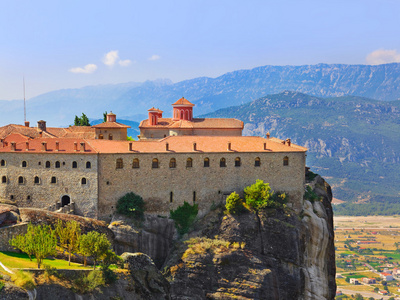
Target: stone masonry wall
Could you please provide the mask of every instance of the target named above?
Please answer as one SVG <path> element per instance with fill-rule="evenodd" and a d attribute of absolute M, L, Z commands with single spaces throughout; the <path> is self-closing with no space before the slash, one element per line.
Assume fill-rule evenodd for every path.
<path fill-rule="evenodd" d="M 21 234 L 25 234 L 27 231 L 27 223 L 21 223 L 21 224 L 5 227 L 0 228 L 0 251 L 10 251 L 14 252 L 19 250 L 15 250 L 9 243 L 9 239 L 10 240 L 16 236 Z"/>
<path fill-rule="evenodd" d="M 98 184 L 98 158 L 97 154 L 85 154 L 79 153 L 73 154 L 51 153 L 31 153 L 18 152 L 14 153 L 2 153 L 0 159 L 6 159 L 6 166 L 0 168 L 0 181 L 3 176 L 7 176 L 7 183 L 0 182 L 0 198 L 12 200 L 16 202 L 19 207 L 31 207 L 44 209 L 51 205 L 61 201 L 61 198 L 66 195 L 70 197 L 70 201 L 75 203 L 75 210 L 77 214 L 97 218 Z M 34 183 L 34 176 L 39 176 L 39 184 Z M 72 161 L 77 161 L 77 168 L 72 168 Z M 24 179 L 22 185 L 18 180 L 21 175 Z M 22 161 L 27 161 L 27 167 L 22 167 Z M 56 160 L 60 162 L 60 168 L 55 167 Z M 86 168 L 86 162 L 90 162 L 92 168 Z M 51 183 L 51 178 L 56 176 L 56 183 Z M 50 161 L 50 168 L 46 168 L 46 161 Z M 86 178 L 86 184 L 81 183 L 82 178 Z"/>
<path fill-rule="evenodd" d="M 305 157 L 305 152 L 279 153 L 275 152 L 253 153 L 208 153 L 195 152 L 191 153 L 174 153 L 152 154 L 143 153 L 131 154 L 103 154 L 99 156 L 99 218 L 108 218 L 111 213 L 115 209 L 117 200 L 126 193 L 131 191 L 143 197 L 146 203 L 147 212 L 162 215 L 168 215 L 170 209 L 175 209 L 186 201 L 190 203 L 196 202 L 201 212 L 207 211 L 213 202 L 217 203 L 224 200 L 233 190 L 241 194 L 245 187 L 255 183 L 256 179 L 261 179 L 270 184 L 273 190 L 287 192 L 293 207 L 298 210 L 302 205 L 304 189 Z M 119 158 L 123 159 L 124 165 L 122 169 L 116 169 L 116 162 Z M 159 168 L 152 169 L 152 159 L 156 157 L 159 161 Z M 132 168 L 132 162 L 135 157 L 139 159 L 140 168 Z M 176 158 L 176 169 L 170 169 L 169 163 L 171 158 Z M 186 161 L 189 157 L 193 159 L 193 168 L 186 167 Z M 241 157 L 241 167 L 235 167 L 235 157 Z M 261 157 L 261 167 L 255 167 L 255 157 Z M 285 156 L 289 156 L 289 166 L 283 166 L 283 160 Z M 207 156 L 210 160 L 210 167 L 204 167 L 204 160 Z M 226 160 L 226 167 L 220 167 L 220 160 L 223 156 Z"/>

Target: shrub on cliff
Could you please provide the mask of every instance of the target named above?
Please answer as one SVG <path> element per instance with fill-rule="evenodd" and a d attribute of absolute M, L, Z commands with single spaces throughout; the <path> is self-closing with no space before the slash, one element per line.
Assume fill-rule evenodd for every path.
<path fill-rule="evenodd" d="M 233 214 L 238 214 L 242 212 L 245 208 L 244 209 L 242 198 L 241 200 L 239 196 L 236 192 L 232 192 L 227 198 L 225 207 L 228 213 Z"/>
<path fill-rule="evenodd" d="M 116 209 L 118 213 L 137 218 L 143 218 L 145 209 L 145 204 L 141 196 L 138 195 L 132 192 L 126 194 L 118 200 Z"/>
<path fill-rule="evenodd" d="M 183 205 L 178 207 L 176 210 L 171 210 L 170 213 L 170 217 L 175 221 L 175 225 L 177 229 L 179 234 L 182 235 L 188 232 L 189 229 L 196 217 L 198 213 L 198 205 L 196 204 L 191 205 L 185 201 Z"/>

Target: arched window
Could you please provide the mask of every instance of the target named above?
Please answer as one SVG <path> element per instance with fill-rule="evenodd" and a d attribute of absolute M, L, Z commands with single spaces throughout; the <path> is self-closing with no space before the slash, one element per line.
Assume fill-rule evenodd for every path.
<path fill-rule="evenodd" d="M 226 167 L 226 162 L 225 158 L 221 158 L 220 161 L 220 167 Z"/>
<path fill-rule="evenodd" d="M 27 200 L 31 200 L 31 196 L 29 194 L 27 197 Z"/>
<path fill-rule="evenodd" d="M 2 183 L 7 183 L 7 177 L 6 176 L 2 176 Z"/>
<path fill-rule="evenodd" d="M 176 168 L 176 159 L 175 158 L 171 158 L 170 160 L 169 167 L 172 168 Z"/>
<path fill-rule="evenodd" d="M 25 168 L 27 167 L 27 162 L 26 161 L 22 161 L 22 167 Z"/>
<path fill-rule="evenodd" d="M 289 159 L 286 155 L 283 159 L 283 164 L 284 166 L 288 166 L 289 164 Z"/>
<path fill-rule="evenodd" d="M 186 165 L 187 168 L 191 168 L 193 166 L 193 162 L 192 158 L 187 158 Z"/>
<path fill-rule="evenodd" d="M 260 167 L 261 163 L 260 159 L 261 158 L 257 157 L 255 159 L 255 167 Z"/>
<path fill-rule="evenodd" d="M 111 140 L 113 140 L 113 135 L 111 134 L 110 133 L 108 139 Z"/>
<path fill-rule="evenodd" d="M 55 163 L 55 168 L 60 168 L 60 163 L 61 162 L 57 161 Z"/>
<path fill-rule="evenodd" d="M 170 195 L 170 203 L 174 202 L 173 201 L 173 193 L 171 190 Z"/>
<path fill-rule="evenodd" d="M 87 183 L 87 182 L 86 178 L 82 178 L 81 180 L 81 184 L 84 185 L 88 184 Z"/>
<path fill-rule="evenodd" d="M 235 167 L 240 167 L 241 165 L 241 161 L 240 157 L 236 157 L 235 160 Z"/>
<path fill-rule="evenodd" d="M 46 161 L 45 166 L 46 168 L 50 168 L 51 165 L 49 161 Z"/>
<path fill-rule="evenodd" d="M 6 163 L 4 159 L 3 158 L 0 162 L 0 166 L 5 166 Z"/>
<path fill-rule="evenodd" d="M 184 119 L 183 115 L 184 113 L 182 109 L 180 112 L 180 119 Z"/>
<path fill-rule="evenodd" d="M 77 168 L 77 163 L 78 162 L 74 161 L 72 163 L 72 168 Z"/>
<path fill-rule="evenodd" d="M 89 169 L 91 168 L 91 162 L 87 161 L 86 164 L 86 168 Z"/>
<path fill-rule="evenodd" d="M 120 158 L 116 160 L 116 169 L 122 169 L 123 167 L 123 159 Z"/>
<path fill-rule="evenodd" d="M 53 184 L 57 183 L 57 181 L 56 177 L 52 176 L 54 177 L 51 177 L 51 183 Z"/>
<path fill-rule="evenodd" d="M 24 177 L 20 176 L 19 176 L 18 180 L 18 184 L 24 184 Z"/>
<path fill-rule="evenodd" d="M 139 168 L 140 167 L 139 163 L 139 159 L 138 158 L 134 158 L 136 159 L 133 159 L 133 162 L 132 167 L 135 168 Z"/>
<path fill-rule="evenodd" d="M 190 120 L 190 113 L 188 109 L 186 112 L 187 116 L 187 120 Z"/>
<path fill-rule="evenodd" d="M 154 158 L 152 161 L 152 168 L 159 168 L 159 162 L 157 158 Z"/>
<path fill-rule="evenodd" d="M 204 160 L 204 167 L 209 167 L 210 165 L 210 161 L 208 157 L 207 156 Z"/>
<path fill-rule="evenodd" d="M 104 139 L 104 138 L 103 134 L 99 134 L 99 139 Z"/>
<path fill-rule="evenodd" d="M 34 179 L 34 184 L 40 184 L 40 180 L 38 176 L 35 176 Z"/>

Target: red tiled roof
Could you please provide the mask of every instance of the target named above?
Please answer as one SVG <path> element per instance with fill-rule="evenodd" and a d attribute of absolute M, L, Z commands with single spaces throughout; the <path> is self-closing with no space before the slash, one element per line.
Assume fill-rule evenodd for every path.
<path fill-rule="evenodd" d="M 131 128 L 131 126 L 126 125 L 116 122 L 104 122 L 97 125 L 91 126 L 94 128 Z"/>
<path fill-rule="evenodd" d="M 157 108 L 151 107 L 153 108 L 151 108 L 147 111 L 156 111 L 162 113 L 163 111 Z"/>
<path fill-rule="evenodd" d="M 160 118 L 157 125 L 149 125 L 148 118 L 140 122 L 139 128 L 172 128 L 205 129 L 217 129 L 222 128 L 239 129 L 243 129 L 244 125 L 242 121 L 236 119 L 230 118 L 194 118 L 192 121 L 182 120 L 175 121 L 171 118 Z"/>
<path fill-rule="evenodd" d="M 30 138 L 26 136 L 19 133 L 13 133 L 9 135 L 4 139 L 4 142 L 10 143 L 11 142 L 15 142 L 17 143 L 30 140 Z"/>
<path fill-rule="evenodd" d="M 183 97 L 182 98 L 178 100 L 174 103 L 172 104 L 173 106 L 176 105 L 181 105 L 192 106 L 196 106 Z"/>
<path fill-rule="evenodd" d="M 143 153 L 175 153 L 202 152 L 206 153 L 237 152 L 298 152 L 305 152 L 307 149 L 292 143 L 291 146 L 282 144 L 280 140 L 265 139 L 260 137 L 228 136 L 170 136 L 160 140 L 148 141 L 150 140 L 132 142 L 132 150 Z M 134 153 L 129 150 L 129 141 L 89 140 L 87 141 L 98 153 Z M 228 142 L 231 142 L 231 151 L 228 150 Z M 196 142 L 196 151 L 193 150 L 193 143 Z M 166 143 L 169 143 L 169 151 L 166 150 Z M 266 150 L 264 150 L 264 143 L 266 143 Z"/>

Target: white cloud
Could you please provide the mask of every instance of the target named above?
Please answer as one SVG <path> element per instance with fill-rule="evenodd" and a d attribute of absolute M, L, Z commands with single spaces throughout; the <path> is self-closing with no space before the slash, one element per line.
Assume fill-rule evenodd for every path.
<path fill-rule="evenodd" d="M 153 55 L 149 58 L 148 59 L 148 60 L 153 61 L 159 60 L 161 57 L 158 55 Z"/>
<path fill-rule="evenodd" d="M 104 64 L 110 66 L 114 66 L 119 57 L 118 52 L 118 50 L 112 50 L 105 54 L 102 60 Z"/>
<path fill-rule="evenodd" d="M 124 66 L 122 67 L 129 66 L 132 62 L 132 61 L 128 59 L 124 60 L 119 60 L 119 62 L 118 62 L 120 66 Z"/>
<path fill-rule="evenodd" d="M 93 64 L 88 64 L 82 68 L 80 67 L 73 68 L 69 69 L 69 72 L 76 73 L 83 73 L 88 74 L 92 73 L 97 70 L 97 65 Z"/>
<path fill-rule="evenodd" d="M 397 50 L 391 50 L 379 49 L 375 51 L 374 51 L 367 55 L 366 60 L 367 63 L 373 65 L 383 64 L 396 62 L 400 62 L 400 53 L 397 52 Z"/>

